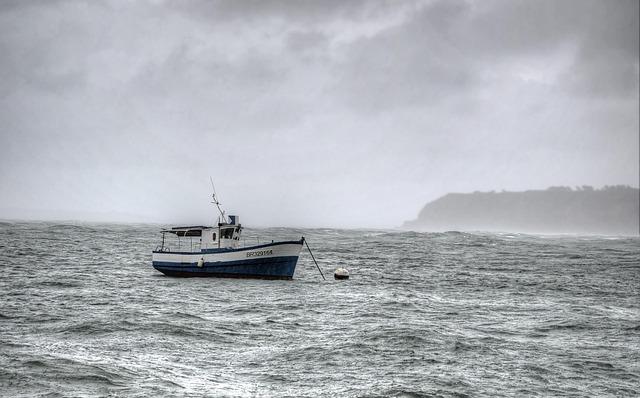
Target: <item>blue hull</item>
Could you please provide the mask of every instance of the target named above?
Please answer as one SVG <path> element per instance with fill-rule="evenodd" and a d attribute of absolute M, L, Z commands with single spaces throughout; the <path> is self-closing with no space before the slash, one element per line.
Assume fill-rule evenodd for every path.
<path fill-rule="evenodd" d="M 236 261 L 204 263 L 202 267 L 198 267 L 196 263 L 181 263 L 153 261 L 153 267 L 157 270 L 169 276 L 184 277 L 218 277 L 241 278 L 278 279 L 292 279 L 299 256 L 287 256 L 285 257 L 276 257 L 257 259 L 251 259 Z"/>

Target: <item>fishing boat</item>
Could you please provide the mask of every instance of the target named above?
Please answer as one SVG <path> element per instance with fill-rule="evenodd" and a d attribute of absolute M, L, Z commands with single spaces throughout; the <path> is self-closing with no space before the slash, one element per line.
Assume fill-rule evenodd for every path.
<path fill-rule="evenodd" d="M 214 188 L 213 201 L 220 213 L 217 226 L 181 226 L 162 230 L 162 242 L 152 253 L 152 264 L 155 269 L 168 276 L 187 277 L 220 277 L 274 279 L 292 279 L 301 250 L 305 241 L 304 237 L 298 240 L 284 241 L 271 241 L 271 243 L 244 246 L 240 245 L 243 226 L 239 222 L 239 217 L 231 215 L 227 218 L 216 197 Z M 167 238 L 172 238 L 172 243 L 167 242 Z"/>

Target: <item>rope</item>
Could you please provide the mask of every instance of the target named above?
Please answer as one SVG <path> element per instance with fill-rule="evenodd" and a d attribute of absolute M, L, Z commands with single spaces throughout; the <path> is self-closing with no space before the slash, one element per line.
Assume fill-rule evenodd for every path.
<path fill-rule="evenodd" d="M 308 244 L 305 238 L 303 236 L 302 239 L 306 246 L 309 252 L 310 253 L 315 264 L 323 279 L 324 280 L 326 281 L 326 279 L 319 266 Z"/>

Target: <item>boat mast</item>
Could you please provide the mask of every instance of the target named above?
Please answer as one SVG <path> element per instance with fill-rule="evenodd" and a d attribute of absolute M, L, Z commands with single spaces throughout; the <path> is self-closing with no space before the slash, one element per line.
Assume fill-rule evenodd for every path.
<path fill-rule="evenodd" d="M 225 223 L 227 222 L 225 214 L 226 213 L 222 210 L 220 202 L 218 201 L 216 192 L 214 184 L 212 179 L 210 176 L 210 179 L 213 191 L 212 195 L 212 199 L 213 199 L 212 203 L 215 204 L 220 214 L 219 218 L 218 219 L 218 223 L 222 222 Z"/>

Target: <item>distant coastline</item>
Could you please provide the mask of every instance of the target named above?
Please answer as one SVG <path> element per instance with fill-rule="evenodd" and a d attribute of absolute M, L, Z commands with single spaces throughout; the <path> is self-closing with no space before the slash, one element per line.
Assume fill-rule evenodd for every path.
<path fill-rule="evenodd" d="M 530 190 L 522 192 L 494 192 L 450 193 L 425 205 L 415 220 L 405 222 L 401 228 L 422 231 L 460 230 L 465 231 L 498 231 L 532 233 L 574 233 L 628 235 L 639 235 L 640 202 L 639 189 L 623 185 L 615 185 L 598 189 L 588 186 L 584 186 L 573 189 L 569 187 L 551 187 L 545 190 Z"/>

